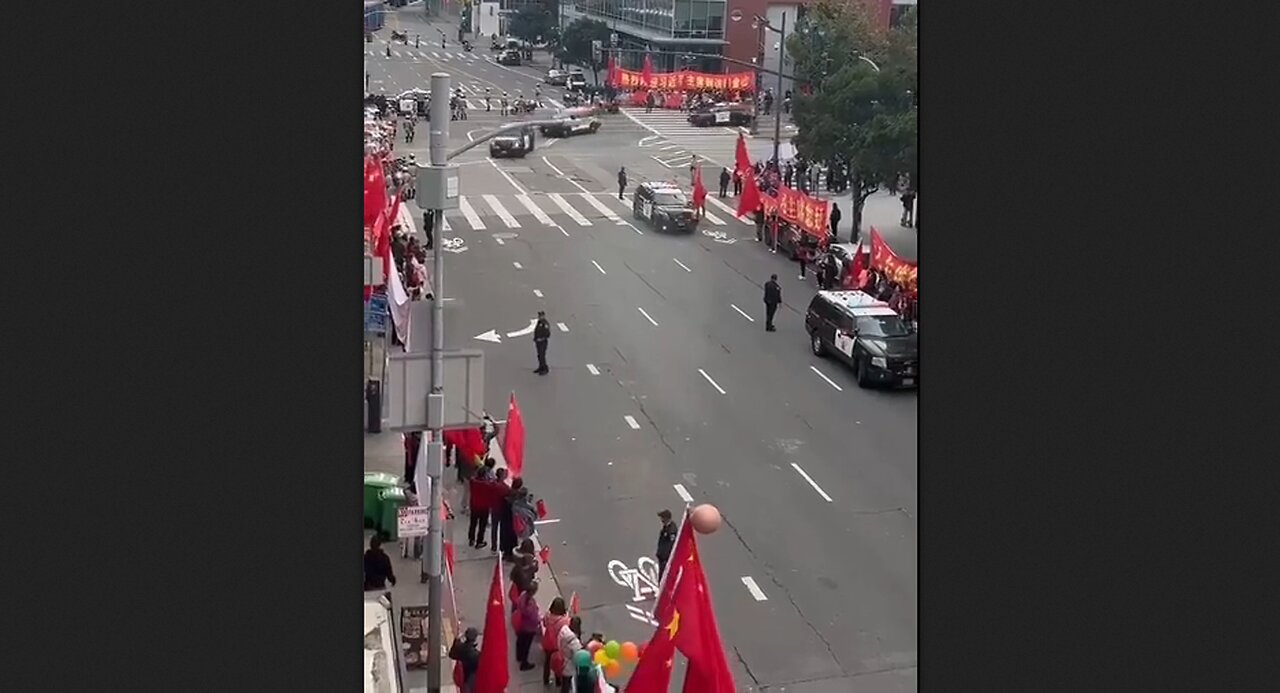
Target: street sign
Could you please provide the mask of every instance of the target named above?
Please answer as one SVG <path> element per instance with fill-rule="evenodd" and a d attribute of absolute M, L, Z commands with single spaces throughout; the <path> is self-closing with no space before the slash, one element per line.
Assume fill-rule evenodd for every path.
<path fill-rule="evenodd" d="M 394 354 L 390 357 L 386 390 L 386 409 L 387 423 L 383 429 L 394 431 L 419 431 L 429 429 L 427 403 L 431 388 L 431 374 L 430 353 Z M 484 405 L 483 352 L 478 350 L 444 350 L 443 355 L 444 382 L 443 387 L 444 406 L 441 413 L 444 428 L 480 426 Z"/>
<path fill-rule="evenodd" d="M 397 525 L 399 537 L 405 537 L 427 536 L 429 529 L 430 510 L 429 506 L 403 506 L 398 508 Z"/>
<path fill-rule="evenodd" d="M 373 294 L 365 305 L 364 318 L 364 330 L 366 334 L 385 334 L 387 330 L 388 302 L 386 295 Z"/>

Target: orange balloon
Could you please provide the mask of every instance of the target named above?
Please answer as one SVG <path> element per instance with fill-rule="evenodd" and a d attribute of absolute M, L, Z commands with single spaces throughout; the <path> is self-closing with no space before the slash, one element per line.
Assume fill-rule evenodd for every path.
<path fill-rule="evenodd" d="M 638 649 L 635 643 L 630 641 L 622 643 L 621 650 L 621 660 L 630 663 L 636 662 L 638 658 Z"/>
<path fill-rule="evenodd" d="M 620 663 L 616 660 L 611 660 L 603 667 L 606 675 L 612 679 L 620 675 L 622 667 Z"/>

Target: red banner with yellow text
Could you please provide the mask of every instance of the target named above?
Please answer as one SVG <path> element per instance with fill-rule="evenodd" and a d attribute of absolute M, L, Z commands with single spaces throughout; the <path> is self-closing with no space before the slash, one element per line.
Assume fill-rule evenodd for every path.
<path fill-rule="evenodd" d="M 897 255 L 883 239 L 877 229 L 873 226 L 870 230 L 871 248 L 871 264 L 872 268 L 879 270 L 898 283 L 911 289 L 913 294 L 917 284 L 918 274 L 918 268 L 917 264 L 904 259 Z"/>
<path fill-rule="evenodd" d="M 749 92 L 754 90 L 754 80 L 751 72 L 742 72 L 723 74 L 715 74 L 687 71 L 664 73 L 651 73 L 647 81 L 642 71 L 633 71 L 615 67 L 612 76 L 613 86 L 623 89 L 651 89 L 669 91 L 717 90 L 731 92 Z"/>
<path fill-rule="evenodd" d="M 799 191 L 783 186 L 778 186 L 777 193 L 773 196 L 766 194 L 760 195 L 766 216 L 776 210 L 781 219 L 799 228 L 810 235 L 822 239 L 829 235 L 829 201 L 812 198 Z"/>

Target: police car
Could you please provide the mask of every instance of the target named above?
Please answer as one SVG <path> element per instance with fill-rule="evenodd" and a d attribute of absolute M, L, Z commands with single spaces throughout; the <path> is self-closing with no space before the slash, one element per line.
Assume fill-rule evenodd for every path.
<path fill-rule="evenodd" d="M 820 357 L 830 355 L 854 368 L 858 385 L 864 388 L 874 385 L 918 386 L 918 339 L 901 318 L 888 304 L 860 291 L 820 291 L 812 300 L 807 310 L 805 325 L 813 354 Z"/>
<path fill-rule="evenodd" d="M 633 216 L 664 232 L 672 231 L 693 232 L 696 228 L 696 221 L 691 203 L 682 190 L 674 184 L 662 182 L 644 182 L 637 187 L 633 196 Z"/>
<path fill-rule="evenodd" d="M 593 134 L 597 132 L 601 125 L 600 121 L 588 115 L 593 109 L 585 108 L 569 109 L 563 112 L 558 122 L 552 125 L 544 125 L 540 127 L 541 133 L 547 137 L 565 138 L 576 135 L 585 134 Z"/>

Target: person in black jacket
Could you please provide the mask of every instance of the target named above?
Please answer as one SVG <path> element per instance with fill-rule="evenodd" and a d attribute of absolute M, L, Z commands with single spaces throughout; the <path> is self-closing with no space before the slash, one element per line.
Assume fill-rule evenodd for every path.
<path fill-rule="evenodd" d="M 731 178 L 730 174 L 726 168 L 722 168 L 722 171 L 719 177 L 719 197 L 722 198 L 726 197 L 727 191 Z"/>
<path fill-rule="evenodd" d="M 449 658 L 461 663 L 463 681 L 460 690 L 464 693 L 472 691 L 479 664 L 479 650 L 475 642 L 479 633 L 475 627 L 468 627 L 463 635 L 455 640 L 448 653 Z"/>
<path fill-rule="evenodd" d="M 773 321 L 778 306 L 782 300 L 782 295 L 780 286 L 777 281 L 777 275 L 773 274 L 768 282 L 765 283 L 763 300 L 766 308 L 766 323 L 765 327 L 766 331 L 776 331 Z"/>
<path fill-rule="evenodd" d="M 370 548 L 364 553 L 364 591 L 385 589 L 388 581 L 394 586 L 396 581 L 390 560 L 381 547 L 383 542 L 380 537 L 375 534 L 370 540 Z"/>
<path fill-rule="evenodd" d="M 621 200 L 625 200 L 624 193 L 628 181 L 625 169 L 625 167 L 620 167 L 617 177 L 618 187 L 618 198 Z"/>
<path fill-rule="evenodd" d="M 538 361 L 538 366 L 534 372 L 540 375 L 544 375 L 548 373 L 549 369 L 546 362 L 546 352 L 549 339 L 551 333 L 548 320 L 546 318 L 544 311 L 539 311 L 537 320 L 534 331 L 534 339 Z"/>
<path fill-rule="evenodd" d="M 655 556 L 658 562 L 658 579 L 662 578 L 677 536 L 678 528 L 672 518 L 672 512 L 668 509 L 664 509 L 657 514 L 662 522 L 657 544 Z"/>
<path fill-rule="evenodd" d="M 833 202 L 830 213 L 830 228 L 832 237 L 831 242 L 838 242 L 838 226 L 842 216 L 842 214 L 837 203 Z"/>

